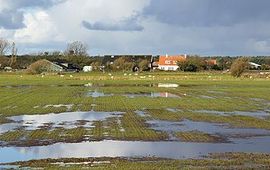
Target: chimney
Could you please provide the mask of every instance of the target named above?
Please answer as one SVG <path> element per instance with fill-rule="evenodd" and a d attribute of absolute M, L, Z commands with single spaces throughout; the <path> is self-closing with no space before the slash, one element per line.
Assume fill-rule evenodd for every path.
<path fill-rule="evenodd" d="M 168 58 L 168 54 L 166 54 L 166 58 Z"/>

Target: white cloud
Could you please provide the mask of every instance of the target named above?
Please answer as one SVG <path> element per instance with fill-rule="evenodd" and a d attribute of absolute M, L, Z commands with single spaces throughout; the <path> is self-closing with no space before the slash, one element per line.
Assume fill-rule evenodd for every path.
<path fill-rule="evenodd" d="M 58 41 L 62 40 L 52 20 L 48 14 L 44 11 L 36 11 L 32 13 L 28 13 L 24 14 L 24 23 L 27 27 L 15 31 L 14 38 L 15 41 L 21 43 L 41 43 L 53 41 Z"/>
<path fill-rule="evenodd" d="M 268 0 L 262 0 L 262 3 L 249 0 L 245 3 L 240 3 L 245 0 L 240 0 L 235 5 L 233 0 L 219 0 L 231 7 L 222 9 L 224 5 L 216 4 L 214 0 L 207 0 L 199 6 L 197 1 L 185 0 L 73 0 L 22 0 L 18 1 L 14 0 L 0 0 L 0 19 L 2 10 L 9 10 L 12 17 L 14 9 L 17 17 L 16 23 L 6 14 L 1 17 L 7 20 L 1 20 L 0 25 L 0 36 L 14 40 L 24 47 L 20 51 L 46 50 L 60 48 L 61 51 L 68 42 L 77 40 L 82 41 L 88 44 L 90 49 L 90 54 L 127 53 L 146 53 L 157 54 L 170 53 L 174 54 L 183 53 L 193 53 L 209 55 L 216 54 L 234 55 L 259 54 L 269 53 L 270 25 L 268 21 L 269 12 L 266 8 Z M 246 14 L 254 6 L 254 13 Z M 212 13 L 218 13 L 219 9 L 222 14 L 213 16 Z M 209 5 L 214 11 L 210 12 L 207 10 Z M 23 14 L 21 25 L 20 24 L 20 14 Z M 223 15 L 226 18 L 218 18 Z M 205 3 L 210 1 L 214 3 Z M 88 25 L 88 29 L 84 27 Z"/>

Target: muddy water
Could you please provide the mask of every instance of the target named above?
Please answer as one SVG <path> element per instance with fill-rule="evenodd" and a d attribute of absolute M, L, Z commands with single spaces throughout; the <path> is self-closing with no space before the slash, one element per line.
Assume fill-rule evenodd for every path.
<path fill-rule="evenodd" d="M 30 147 L 8 147 L 0 148 L 0 162 L 2 163 L 18 161 L 24 161 L 33 159 L 56 158 L 71 158 L 75 157 L 79 158 L 92 157 L 137 157 L 152 156 L 164 158 L 172 158 L 176 159 L 191 158 L 197 158 L 201 156 L 206 155 L 209 153 L 226 152 L 253 152 L 270 153 L 270 137 L 265 138 L 259 137 L 254 138 L 250 138 L 249 140 L 239 139 L 236 140 L 235 143 L 217 144 L 196 143 L 176 142 L 144 142 L 136 141 L 132 142 L 126 141 L 110 141 L 92 142 L 74 143 L 68 144 L 64 143 L 60 143 L 48 146 Z"/>

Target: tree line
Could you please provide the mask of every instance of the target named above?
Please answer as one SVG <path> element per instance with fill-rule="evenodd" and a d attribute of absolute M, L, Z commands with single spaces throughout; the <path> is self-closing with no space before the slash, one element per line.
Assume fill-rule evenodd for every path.
<path fill-rule="evenodd" d="M 4 39 L 0 39 L 0 69 L 6 67 L 11 67 L 14 69 L 24 69 L 28 68 L 32 64 L 39 60 L 45 59 L 52 62 L 61 63 L 71 63 L 78 68 L 81 69 L 85 66 L 92 66 L 94 70 L 98 70 L 123 71 L 129 71 L 136 69 L 136 71 L 144 71 L 149 70 L 149 66 L 150 62 L 149 59 L 145 59 L 141 58 L 135 61 L 131 57 L 123 56 L 115 58 L 113 62 L 104 60 L 104 57 L 96 56 L 88 56 L 88 48 L 87 44 L 79 41 L 75 41 L 68 44 L 64 52 L 59 51 L 45 52 L 41 52 L 36 54 L 30 55 L 23 55 L 17 56 L 17 50 L 15 42 L 12 43 Z M 179 71 L 195 72 L 199 71 L 208 70 L 227 70 L 232 68 L 234 62 L 238 59 L 243 57 L 235 57 L 225 56 L 215 57 L 216 61 L 216 64 L 209 62 L 213 57 L 203 57 L 196 55 L 189 55 L 185 61 L 178 63 Z M 258 57 L 245 57 L 245 62 L 253 62 L 262 65 L 261 68 L 263 70 L 270 70 L 270 57 L 262 56 Z"/>

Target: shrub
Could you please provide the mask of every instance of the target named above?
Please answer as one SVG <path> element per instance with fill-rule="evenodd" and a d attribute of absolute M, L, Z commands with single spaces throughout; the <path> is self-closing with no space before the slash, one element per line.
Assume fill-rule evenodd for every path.
<path fill-rule="evenodd" d="M 149 70 L 149 64 L 148 60 L 141 60 L 138 65 L 139 65 L 140 70 L 143 71 Z"/>
<path fill-rule="evenodd" d="M 39 74 L 45 72 L 47 72 L 49 69 L 49 65 L 50 65 L 49 61 L 45 60 L 41 60 L 37 61 L 29 66 L 27 70 L 27 73 L 32 74 Z"/>
<path fill-rule="evenodd" d="M 244 71 L 245 71 L 248 66 L 248 59 L 246 58 L 239 58 L 235 60 L 232 65 L 230 69 L 231 75 L 235 77 L 240 77 Z"/>

